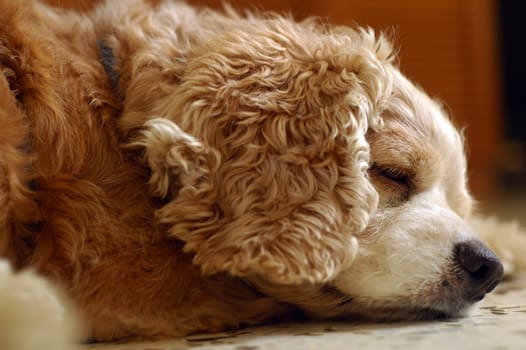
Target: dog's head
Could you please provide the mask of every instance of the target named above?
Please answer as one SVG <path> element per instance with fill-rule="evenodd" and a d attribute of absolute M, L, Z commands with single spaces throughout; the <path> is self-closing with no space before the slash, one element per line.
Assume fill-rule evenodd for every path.
<path fill-rule="evenodd" d="M 285 19 L 252 19 L 238 23 L 192 51 L 180 88 L 168 100 L 163 112 L 215 154 L 214 168 L 207 172 L 208 190 L 191 198 L 181 197 L 196 190 L 180 189 L 179 196 L 158 213 L 162 221 L 173 224 L 172 235 L 186 242 L 185 250 L 195 252 L 194 262 L 206 273 L 227 271 L 233 275 L 249 278 L 265 292 L 320 316 L 362 315 L 390 319 L 456 315 L 491 291 L 502 277 L 502 267 L 496 256 L 478 240 L 465 221 L 471 213 L 472 200 L 466 187 L 466 162 L 462 138 L 439 105 L 404 77 L 392 62 L 390 46 L 384 38 L 376 39 L 370 31 L 320 27 L 311 23 L 294 23 Z M 188 211 L 188 200 L 199 210 Z"/>
<path fill-rule="evenodd" d="M 339 271 L 336 277 L 322 284 L 305 284 L 301 286 L 277 285 L 258 279 L 257 284 L 266 292 L 282 300 L 295 303 L 313 317 L 355 317 L 379 320 L 389 320 L 449 317 L 461 314 L 495 288 L 502 277 L 503 269 L 499 259 L 477 237 L 467 223 L 472 211 L 473 201 L 467 189 L 466 160 L 462 136 L 452 124 L 439 104 L 405 78 L 396 68 L 392 67 L 393 89 L 382 111 L 383 125 L 376 130 L 368 130 L 367 135 L 371 156 L 368 177 L 379 196 L 378 205 L 364 230 L 355 234 L 358 245 L 357 253 L 351 265 Z"/>
<path fill-rule="evenodd" d="M 369 315 L 379 318 L 433 317 L 454 315 L 464 310 L 494 288 L 502 277 L 502 266 L 498 259 L 475 235 L 466 222 L 472 211 L 472 200 L 466 187 L 466 162 L 462 137 L 447 118 L 441 106 L 412 84 L 395 70 L 393 91 L 382 114 L 385 125 L 378 131 L 368 132 L 368 139 L 371 149 L 371 165 L 368 176 L 379 194 L 378 207 L 366 230 L 358 234 L 359 252 L 351 267 L 342 271 L 332 283 L 337 289 L 353 299 L 347 304 L 348 312 Z"/>

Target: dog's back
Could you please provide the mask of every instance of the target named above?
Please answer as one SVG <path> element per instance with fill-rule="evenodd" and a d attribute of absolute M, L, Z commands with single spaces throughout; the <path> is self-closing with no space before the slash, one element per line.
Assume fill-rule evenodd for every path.
<path fill-rule="evenodd" d="M 17 270 L 30 266 L 65 290 L 82 312 L 93 339 L 108 340 L 133 335 L 180 335 L 199 330 L 219 330 L 246 322 L 260 322 L 282 309 L 270 298 L 264 297 L 242 281 L 223 275 L 205 279 L 192 264 L 192 254 L 183 254 L 181 242 L 167 237 L 165 226 L 156 222 L 154 211 L 164 203 L 149 195 L 147 186 L 149 171 L 140 161 L 141 153 L 122 149 L 124 133 L 118 124 L 122 98 L 101 61 L 101 42 L 106 43 L 105 29 L 119 21 L 129 30 L 133 27 L 123 16 L 135 17 L 152 9 L 141 1 L 134 1 L 132 6 L 110 1 L 89 16 L 53 9 L 38 3 L 0 0 L 0 63 L 3 74 L 0 79 L 0 204 L 5 209 L 0 214 L 0 256 L 6 257 Z M 190 7 L 183 8 L 191 15 Z"/>

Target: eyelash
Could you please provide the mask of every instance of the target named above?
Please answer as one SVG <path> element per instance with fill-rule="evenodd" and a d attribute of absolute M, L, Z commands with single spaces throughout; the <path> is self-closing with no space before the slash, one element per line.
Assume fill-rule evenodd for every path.
<path fill-rule="evenodd" d="M 406 172 L 402 170 L 397 168 L 383 167 L 374 163 L 371 169 L 388 180 L 392 182 L 396 183 L 400 185 L 409 186 L 410 184 L 410 176 Z"/>

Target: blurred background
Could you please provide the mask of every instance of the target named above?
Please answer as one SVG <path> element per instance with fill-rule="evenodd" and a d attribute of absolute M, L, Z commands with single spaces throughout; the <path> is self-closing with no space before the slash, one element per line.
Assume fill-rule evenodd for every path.
<path fill-rule="evenodd" d="M 428 93 L 444 102 L 455 124 L 464 129 L 468 141 L 469 173 L 471 190 L 479 200 L 482 208 L 497 211 L 503 218 L 526 217 L 526 83 L 526 51 L 523 18 L 526 8 L 526 2 L 510 0 L 269 0 L 251 1 L 247 0 L 229 0 L 235 8 L 263 9 L 288 12 L 298 19 L 313 15 L 322 16 L 332 23 L 368 26 L 391 33 L 399 50 L 399 56 L 402 72 L 421 85 Z M 47 0 L 51 4 L 84 10 L 88 9 L 100 0 Z M 223 0 L 187 0 L 192 4 L 221 8 Z"/>

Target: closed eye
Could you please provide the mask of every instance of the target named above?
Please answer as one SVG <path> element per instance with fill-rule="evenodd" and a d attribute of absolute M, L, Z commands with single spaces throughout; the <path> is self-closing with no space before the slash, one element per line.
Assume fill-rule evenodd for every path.
<path fill-rule="evenodd" d="M 390 166 L 384 166 L 376 164 L 372 164 L 371 170 L 391 182 L 401 185 L 409 187 L 411 182 L 411 178 L 408 172 L 402 169 Z"/>

